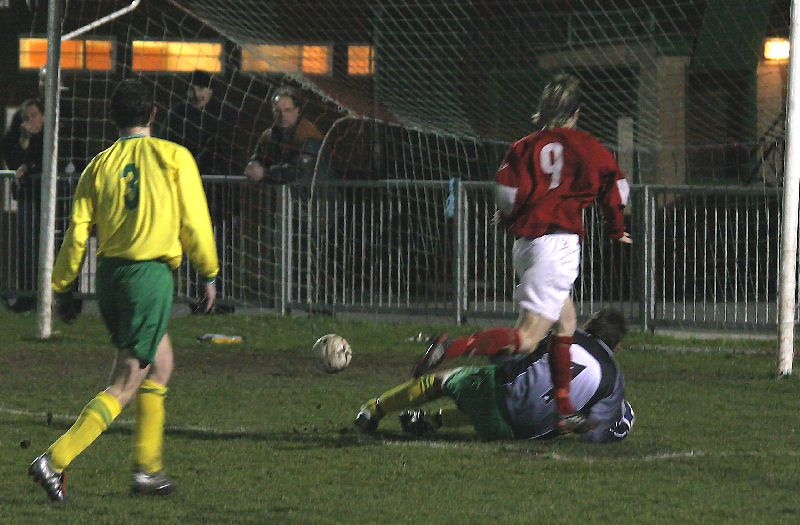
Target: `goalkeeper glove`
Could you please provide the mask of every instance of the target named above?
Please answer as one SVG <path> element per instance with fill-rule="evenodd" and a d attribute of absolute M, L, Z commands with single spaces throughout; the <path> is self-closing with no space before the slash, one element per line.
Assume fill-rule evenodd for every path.
<path fill-rule="evenodd" d="M 76 319 L 82 308 L 82 300 L 75 297 L 73 291 L 61 293 L 55 293 L 56 305 L 56 314 L 62 321 L 68 324 L 72 323 Z"/>

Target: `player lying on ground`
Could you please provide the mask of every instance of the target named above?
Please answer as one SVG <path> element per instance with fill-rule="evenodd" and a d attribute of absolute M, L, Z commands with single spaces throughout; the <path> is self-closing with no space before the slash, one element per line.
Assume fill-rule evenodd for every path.
<path fill-rule="evenodd" d="M 472 425 L 481 439 L 534 439 L 554 437 L 562 433 L 558 426 L 549 366 L 545 353 L 548 344 L 544 341 L 538 350 L 532 354 L 504 356 L 495 364 L 477 367 L 471 366 L 423 375 L 398 386 L 366 402 L 361 408 L 354 423 L 357 430 L 366 433 L 375 432 L 381 418 L 392 412 L 401 411 L 400 420 L 403 430 L 420 436 L 440 428 Z M 581 440 L 598 443 L 624 439 L 633 427 L 634 415 L 631 405 L 624 399 L 625 384 L 623 376 L 613 354 L 626 331 L 623 315 L 613 310 L 601 310 L 588 321 L 583 330 L 576 330 L 571 350 L 572 360 L 571 402 L 592 424 L 594 428 L 581 434 Z M 429 414 L 420 409 L 407 410 L 444 396 L 450 397 L 458 408 L 448 408 Z"/>
<path fill-rule="evenodd" d="M 64 471 L 110 424 L 131 401 L 136 400 L 132 487 L 134 494 L 169 494 L 175 487 L 162 473 L 162 446 L 164 430 L 166 386 L 173 370 L 173 349 L 167 331 L 174 290 L 172 271 L 180 266 L 184 250 L 206 282 L 206 310 L 212 308 L 216 294 L 215 278 L 219 269 L 209 212 L 198 169 L 189 151 L 182 146 L 149 136 L 155 112 L 149 88 L 128 79 L 117 86 L 110 100 L 111 115 L 121 137 L 110 147 L 96 156 L 82 173 L 76 189 L 70 224 L 53 269 L 52 286 L 58 297 L 58 315 L 67 322 L 76 318 L 70 295 L 79 274 L 90 230 L 95 225 L 99 241 L 96 285 L 99 310 L 117 351 L 108 387 L 86 404 L 73 426 L 30 464 L 28 472 L 54 502 L 65 500 Z"/>
<path fill-rule="evenodd" d="M 446 359 L 464 354 L 490 355 L 508 349 L 522 354 L 533 352 L 552 328 L 548 358 L 553 383 L 558 424 L 563 432 L 584 432 L 592 427 L 570 402 L 570 349 L 577 324 L 576 312 L 570 297 L 570 291 L 578 274 L 583 234 L 583 210 L 597 199 L 611 238 L 622 243 L 631 243 L 631 238 L 624 228 L 622 209 L 627 205 L 629 192 L 627 183 L 613 156 L 594 136 L 576 129 L 581 101 L 578 78 L 560 74 L 545 86 L 533 122 L 540 129 L 511 145 L 496 174 L 496 221 L 515 237 L 512 254 L 513 269 L 519 281 L 515 291 L 515 299 L 520 309 L 520 316 L 515 328 L 494 328 L 453 340 L 443 334 L 435 337 L 426 353 L 413 368 L 414 378 L 426 373 Z"/>

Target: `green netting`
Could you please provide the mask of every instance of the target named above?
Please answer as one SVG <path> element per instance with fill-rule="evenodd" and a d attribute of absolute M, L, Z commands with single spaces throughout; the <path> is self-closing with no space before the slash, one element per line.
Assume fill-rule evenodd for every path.
<path fill-rule="evenodd" d="M 434 302 L 440 300 L 443 287 L 456 281 L 452 263 L 440 260 L 452 247 L 454 181 L 490 181 L 507 144 L 533 131 L 529 120 L 543 84 L 558 71 L 580 76 L 585 94 L 579 127 L 596 134 L 614 152 L 632 182 L 674 184 L 780 184 L 783 167 L 787 63 L 762 59 L 765 37 L 788 37 L 789 1 L 741 0 L 688 1 L 379 0 L 169 0 L 143 0 L 134 12 L 95 28 L 81 38 L 112 39 L 113 53 L 111 70 L 62 70 L 62 136 L 72 147 L 61 149 L 61 160 L 81 165 L 116 139 L 105 102 L 119 79 L 135 76 L 151 87 L 158 110 L 154 130 L 162 128 L 170 109 L 187 100 L 190 72 L 139 71 L 134 68 L 132 41 L 213 42 L 221 45 L 220 66 L 211 84 L 228 126 L 217 147 L 207 186 L 224 263 L 223 295 L 275 306 L 285 300 L 337 303 L 343 294 L 386 297 L 387 305 L 418 287 Z M 351 187 L 341 193 L 316 192 L 322 202 L 310 202 L 311 191 L 252 185 L 242 180 L 241 173 L 261 133 L 273 124 L 269 97 L 285 84 L 300 88 L 301 111 L 324 134 L 326 177 L 336 181 L 391 181 L 395 185 Z M 246 71 L 243 67 L 244 46 L 326 46 L 330 51 L 327 74 Z M 93 0 L 67 3 L 62 30 L 72 31 L 127 5 L 129 1 Z M 44 36 L 46 18 L 43 10 L 31 15 L 23 4 L 9 11 L 22 35 Z M 348 73 L 348 45 L 371 45 L 375 67 L 370 75 Z M 18 104 L 35 90 L 37 70 L 24 70 L 6 88 L 7 104 Z M 376 295 L 363 284 L 335 282 L 330 276 L 349 276 L 363 268 L 387 287 Z M 181 293 L 192 295 L 191 269 L 184 269 Z M 470 232 L 476 239 L 489 230 L 482 216 Z M 255 55 L 277 70 L 282 64 L 268 54 Z M 308 216 L 331 217 L 310 226 Z M 67 190 L 59 196 L 65 209 L 70 196 Z M 280 286 L 289 279 L 295 287 L 288 292 Z M 424 229 L 407 217 L 423 218 Z M 359 243 L 348 255 L 337 252 Z"/>
<path fill-rule="evenodd" d="M 533 111 L 540 86 L 556 71 L 570 71 L 580 76 L 588 93 L 581 125 L 612 147 L 619 146 L 619 119 L 633 119 L 633 149 L 646 157 L 657 150 L 680 151 L 693 166 L 710 155 L 701 168 L 682 166 L 684 182 L 694 178 L 747 178 L 746 168 L 713 165 L 731 162 L 717 149 L 740 148 L 753 152 L 759 143 L 781 137 L 782 90 L 773 87 L 785 83 L 778 65 L 763 61 L 764 38 L 788 35 L 788 1 L 603 1 L 397 1 L 323 2 L 319 1 L 229 2 L 178 0 L 178 4 L 238 44 L 258 43 L 363 42 L 375 46 L 375 75 L 366 79 L 334 74 L 332 79 L 301 75 L 298 80 L 356 113 L 376 115 L 407 127 L 472 139 L 509 142 L 531 131 L 526 117 Z M 650 158 L 641 161 L 641 181 L 658 180 L 665 162 Z"/>
<path fill-rule="evenodd" d="M 492 150 L 480 156 L 490 162 L 499 155 L 494 151 L 532 131 L 529 119 L 543 85 L 555 72 L 568 71 L 581 77 L 586 97 L 579 126 L 597 135 L 607 146 L 621 154 L 621 161 L 635 182 L 671 183 L 779 181 L 784 138 L 786 63 L 763 60 L 764 39 L 788 36 L 789 1 L 748 0 L 572 1 L 294 0 L 255 1 L 177 0 L 158 2 L 145 0 L 133 13 L 92 30 L 89 35 L 114 38 L 115 64 L 112 72 L 65 71 L 63 104 L 83 113 L 104 116 L 104 99 L 116 78 L 138 74 L 151 83 L 162 114 L 185 97 L 189 75 L 132 71 L 131 40 L 216 41 L 223 46 L 222 66 L 215 78 L 215 92 L 237 116 L 227 155 L 232 158 L 231 172 L 240 172 L 260 132 L 271 124 L 268 96 L 280 85 L 290 84 L 304 87 L 304 111 L 340 147 L 334 161 L 345 178 L 401 176 L 385 170 L 393 162 L 382 154 L 396 146 L 380 143 L 388 126 L 463 142 L 467 147 Z M 326 45 L 330 51 L 328 73 L 320 75 L 294 71 L 265 73 L 242 70 L 242 48 L 253 45 Z M 68 2 L 64 20 L 65 32 L 96 20 L 128 2 Z M 353 75 L 348 72 L 348 46 L 355 44 L 372 46 L 374 66 L 372 75 Z M 114 134 L 108 125 L 102 133 L 88 133 L 88 150 L 94 151 Z M 31 34 L 44 33 L 44 16 L 40 13 L 31 23 Z M 401 177 L 426 178 L 432 174 L 409 167 Z M 342 117 L 362 118 L 357 136 L 353 136 L 354 121 L 333 125 Z M 491 165 L 463 176 L 491 178 Z M 282 66 L 269 55 L 255 55 L 278 70 Z M 344 135 L 352 139 L 345 152 Z"/>

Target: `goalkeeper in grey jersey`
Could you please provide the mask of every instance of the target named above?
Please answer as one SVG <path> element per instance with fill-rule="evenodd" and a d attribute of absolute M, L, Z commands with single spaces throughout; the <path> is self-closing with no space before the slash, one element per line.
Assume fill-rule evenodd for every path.
<path fill-rule="evenodd" d="M 380 419 L 390 412 L 400 411 L 401 425 L 405 431 L 418 435 L 429 433 L 439 428 L 472 425 L 479 437 L 486 440 L 501 439 L 533 439 L 553 437 L 559 434 L 549 366 L 546 357 L 546 339 L 535 353 L 523 355 L 492 355 L 494 363 L 487 366 L 470 366 L 428 374 L 402 384 L 364 403 L 355 420 L 356 430 L 369 433 L 375 430 Z M 632 428 L 634 416 L 631 406 L 624 398 L 625 382 L 612 353 L 626 332 L 624 317 L 618 312 L 606 308 L 595 314 L 575 336 L 571 351 L 572 367 L 571 400 L 576 409 L 593 420 L 595 428 L 580 435 L 583 441 L 600 443 L 624 439 Z M 444 408 L 428 415 L 423 409 L 413 408 L 443 396 L 451 397 L 457 408 Z"/>

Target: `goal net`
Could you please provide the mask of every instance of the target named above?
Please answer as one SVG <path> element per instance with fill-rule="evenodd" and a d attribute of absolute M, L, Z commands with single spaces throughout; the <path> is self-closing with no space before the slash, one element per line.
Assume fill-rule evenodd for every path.
<path fill-rule="evenodd" d="M 542 86 L 557 72 L 569 72 L 581 78 L 584 97 L 579 127 L 594 134 L 613 151 L 632 182 L 651 184 L 780 185 L 784 151 L 786 60 L 764 58 L 767 41 L 779 48 L 788 34 L 789 0 L 532 1 L 528 0 L 445 1 L 182 0 L 144 1 L 133 11 L 66 42 L 62 48 L 62 158 L 80 166 L 117 137 L 107 115 L 106 100 L 119 79 L 136 76 L 151 87 L 158 110 L 153 133 L 165 135 L 173 127 L 201 160 L 222 265 L 221 296 L 234 302 L 284 310 L 299 305 L 326 310 L 346 303 L 350 309 L 470 310 L 483 301 L 482 310 L 504 314 L 513 310 L 507 242 L 488 224 L 492 209 L 488 184 L 508 144 L 532 131 L 530 121 Z M 270 99 L 286 86 L 294 87 L 301 114 L 321 132 L 322 140 L 311 170 L 291 183 L 251 183 L 241 176 L 264 131 L 275 125 Z M 88 24 L 129 2 L 66 2 L 63 32 Z M 20 14 L 18 27 L 30 27 L 30 40 L 20 44 L 20 57 L 32 58 L 20 72 L 32 85 L 38 70 L 36 41 L 44 34 L 45 13 Z M 196 118 L 186 116 L 194 70 L 208 71 L 215 106 Z M 620 295 L 606 262 L 582 279 L 578 292 L 586 297 Z M 193 270 L 187 265 L 181 270 L 180 293 L 188 298 L 197 294 Z M 92 291 L 91 272 L 85 274 L 85 291 Z"/>

